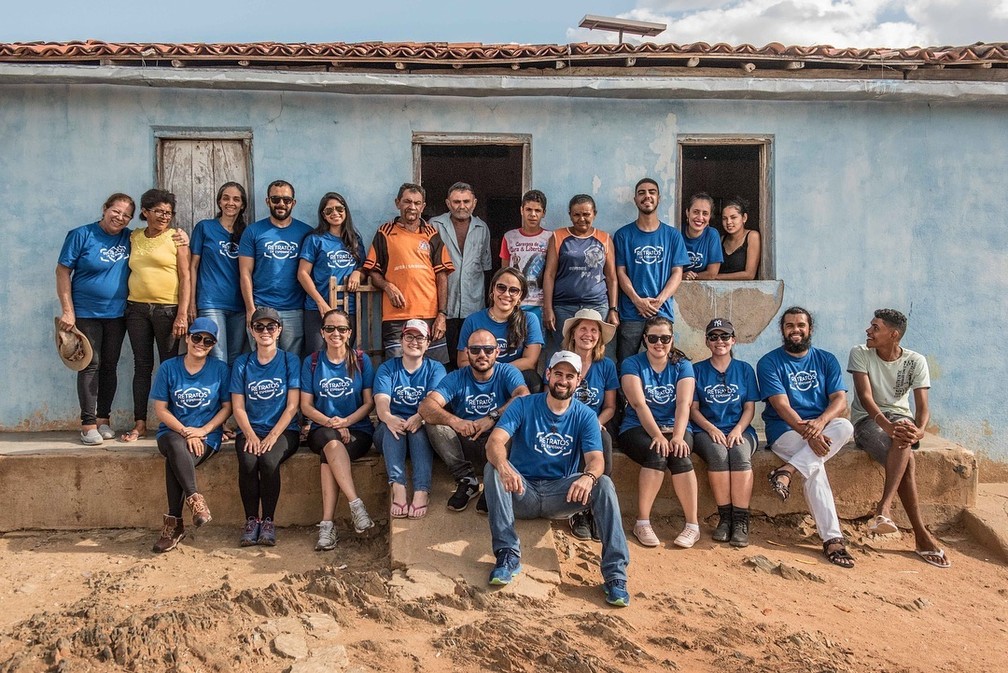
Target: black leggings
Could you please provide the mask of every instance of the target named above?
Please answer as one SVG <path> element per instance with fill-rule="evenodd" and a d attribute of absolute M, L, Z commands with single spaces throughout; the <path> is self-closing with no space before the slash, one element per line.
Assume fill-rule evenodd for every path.
<path fill-rule="evenodd" d="M 672 455 L 664 457 L 651 448 L 652 439 L 642 426 L 634 426 L 621 433 L 619 439 L 621 452 L 643 467 L 660 471 L 667 469 L 674 475 L 690 472 L 694 469 L 690 455 L 679 457 Z M 693 440 L 692 433 L 685 431 L 684 439 L 692 452 Z"/>
<path fill-rule="evenodd" d="M 186 439 L 177 433 L 170 431 L 156 438 L 159 452 L 166 457 L 165 474 L 168 505 L 168 515 L 181 518 L 185 499 L 197 492 L 195 468 L 217 453 L 204 444 L 202 456 L 196 457 L 189 451 Z"/>
<path fill-rule="evenodd" d="M 273 520 L 281 489 L 281 480 L 279 466 L 299 450 L 299 432 L 295 430 L 286 430 L 269 450 L 258 456 L 245 451 L 246 439 L 242 433 L 234 440 L 238 461 L 238 483 L 246 518 L 259 518 L 261 501 L 261 517 Z"/>

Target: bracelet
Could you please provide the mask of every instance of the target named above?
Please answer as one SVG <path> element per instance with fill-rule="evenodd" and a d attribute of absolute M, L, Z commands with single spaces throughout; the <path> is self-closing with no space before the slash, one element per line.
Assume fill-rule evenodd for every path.
<path fill-rule="evenodd" d="M 591 478 L 593 482 L 593 488 L 597 485 L 598 481 L 598 478 L 590 472 L 585 471 L 581 473 L 581 476 L 587 476 Z"/>

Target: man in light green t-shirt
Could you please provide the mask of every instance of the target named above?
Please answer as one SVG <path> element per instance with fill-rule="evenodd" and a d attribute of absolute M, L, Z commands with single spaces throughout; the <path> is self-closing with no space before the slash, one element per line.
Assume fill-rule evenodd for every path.
<path fill-rule="evenodd" d="M 937 567 L 948 568 L 950 563 L 937 541 L 926 528 L 919 511 L 914 459 L 912 449 L 918 448 L 930 416 L 928 402 L 930 379 L 926 359 L 920 354 L 902 347 L 900 341 L 907 328 L 907 317 L 893 309 L 878 309 L 866 332 L 866 343 L 851 349 L 847 369 L 852 375 L 856 393 L 851 408 L 855 443 L 885 467 L 886 473 L 882 497 L 877 506 L 876 515 L 869 524 L 869 530 L 877 534 L 896 533 L 898 529 L 891 517 L 891 504 L 897 493 L 914 530 L 916 553 L 928 563 Z M 912 390 L 914 398 L 913 414 L 908 400 Z"/>

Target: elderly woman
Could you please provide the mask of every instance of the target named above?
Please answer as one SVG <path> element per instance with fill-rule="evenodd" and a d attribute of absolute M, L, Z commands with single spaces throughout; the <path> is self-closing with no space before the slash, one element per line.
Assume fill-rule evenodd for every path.
<path fill-rule="evenodd" d="M 617 401 L 617 392 L 620 387 L 615 365 L 611 359 L 605 357 L 605 347 L 615 336 L 615 326 L 603 321 L 600 314 L 592 309 L 582 309 L 563 324 L 563 349 L 574 352 L 582 359 L 581 381 L 573 396 L 590 407 L 597 416 L 601 431 L 604 461 L 604 474 L 610 476 L 612 463 L 612 439 L 605 426 L 614 417 Z M 573 536 L 581 539 L 597 538 L 590 508 L 571 516 L 569 521 Z"/>
<path fill-rule="evenodd" d="M 321 329 L 322 317 L 331 309 L 343 306 L 329 306 L 329 292 L 330 278 L 336 278 L 337 284 L 344 285 L 350 293 L 356 291 L 361 281 L 361 268 L 365 255 L 362 240 L 355 228 L 348 204 L 343 196 L 335 192 L 327 192 L 320 201 L 318 208 L 318 223 L 316 229 L 304 239 L 301 249 L 297 277 L 306 294 L 304 308 L 305 353 L 316 352 L 324 347 Z M 347 313 L 351 316 L 356 315 L 354 297 L 350 296 Z"/>
<path fill-rule="evenodd" d="M 716 279 L 723 259 L 720 236 L 717 231 L 708 226 L 713 207 L 713 198 L 702 192 L 691 196 L 685 212 L 687 222 L 684 234 L 684 241 L 690 261 L 690 265 L 684 268 L 683 280 Z"/>
<path fill-rule="evenodd" d="M 444 366 L 439 362 L 424 358 L 429 342 L 429 328 L 424 320 L 410 320 L 404 324 L 401 341 L 403 356 L 384 361 L 378 368 L 374 382 L 374 398 L 379 424 L 374 436 L 374 444 L 383 451 L 391 492 L 390 517 L 420 519 L 427 514 L 432 470 L 432 448 L 419 412 L 419 404 L 429 390 L 433 390 L 446 374 Z M 406 472 L 406 457 L 408 452 L 413 470 L 412 480 L 413 490 L 412 498 L 407 505 Z"/>
<path fill-rule="evenodd" d="M 624 419 L 620 429 L 619 445 L 622 451 L 641 466 L 638 484 L 638 517 L 634 529 L 635 536 L 644 547 L 657 547 L 660 543 L 650 523 L 651 509 L 661 487 L 666 468 L 672 473 L 673 488 L 684 512 L 685 526 L 673 542 L 676 546 L 691 548 L 700 538 L 697 510 L 697 482 L 690 455 L 692 438 L 687 427 L 695 383 L 692 365 L 683 353 L 674 346 L 672 322 L 663 316 L 653 316 L 646 321 L 642 339 L 647 350 L 627 358 L 622 364 L 621 384 L 627 401 Z"/>
<path fill-rule="evenodd" d="M 256 343 L 255 351 L 239 358 L 231 372 L 230 389 L 233 413 L 240 432 L 235 442 L 239 468 L 238 483 L 246 519 L 240 542 L 241 546 L 261 545 L 272 546 L 276 543 L 274 518 L 281 487 L 279 466 L 294 454 L 299 446 L 297 418 L 299 406 L 300 374 L 300 359 L 296 355 L 279 349 L 277 344 L 282 330 L 282 321 L 276 309 L 262 307 L 252 314 L 251 330 Z"/>
<path fill-rule="evenodd" d="M 542 379 L 537 370 L 539 358 L 544 342 L 540 321 L 535 314 L 521 309 L 521 302 L 529 291 L 525 276 L 515 269 L 506 267 L 498 270 L 491 279 L 488 297 L 488 308 L 469 315 L 463 323 L 459 335 L 457 361 L 459 367 L 469 365 L 469 358 L 467 348 L 470 334 L 484 328 L 496 337 L 499 349 L 498 362 L 508 363 L 520 370 L 531 393 L 541 392 Z"/>
<path fill-rule="evenodd" d="M 142 195 L 140 218 L 148 223 L 146 228 L 131 232 L 129 291 L 125 315 L 127 332 L 134 355 L 133 396 L 134 428 L 121 436 L 121 441 L 131 442 L 145 436 L 147 413 L 156 344 L 160 363 L 178 355 L 180 337 L 185 335 L 188 322 L 189 293 L 191 288 L 189 280 L 189 247 L 176 243 L 171 226 L 176 204 L 174 193 L 159 189 L 150 189 Z"/>
<path fill-rule="evenodd" d="M 226 182 L 217 190 L 216 201 L 218 208 L 215 218 L 199 221 L 193 229 L 191 245 L 189 310 L 188 317 L 190 321 L 199 316 L 208 317 L 218 325 L 219 337 L 211 356 L 226 361 L 230 367 L 243 351 L 246 341 L 246 315 L 239 284 L 238 263 L 238 245 L 247 223 L 245 214 L 248 201 L 244 187 L 236 182 Z"/>
<path fill-rule="evenodd" d="M 198 528 L 210 521 L 212 517 L 203 495 L 197 489 L 196 468 L 219 451 L 222 435 L 221 426 L 232 411 L 228 392 L 229 370 L 224 362 L 208 356 L 216 343 L 217 325 L 208 318 L 197 318 L 188 329 L 187 350 L 186 355 L 174 357 L 162 363 L 158 370 L 151 395 L 160 424 L 157 431 L 157 447 L 166 460 L 165 471 L 168 508 L 160 538 L 154 543 L 153 552 L 162 553 L 175 548 L 185 533 L 182 516 L 183 502 L 191 509 L 194 526 Z"/>
<path fill-rule="evenodd" d="M 77 390 L 80 408 L 81 427 L 80 438 L 85 445 L 97 445 L 116 436 L 110 425 L 111 407 L 117 387 L 117 368 L 126 331 L 125 311 L 129 277 L 130 231 L 126 228 L 133 216 L 135 207 L 133 199 L 124 193 L 114 193 L 104 202 L 101 220 L 71 230 L 66 237 L 56 265 L 56 287 L 62 313 L 59 319 L 59 328 L 68 332 L 76 326 L 90 342 L 94 353 L 91 362 L 77 374 Z"/>
<path fill-rule="evenodd" d="M 321 464 L 320 473 L 323 511 L 316 551 L 335 549 L 338 539 L 334 524 L 338 493 L 341 489 L 348 501 L 355 531 L 360 534 L 373 527 L 374 523 L 357 493 L 351 469 L 351 462 L 365 455 L 372 443 L 373 429 L 369 415 L 374 406 L 372 395 L 374 376 L 373 364 L 368 356 L 352 347 L 352 331 L 348 314 L 334 308 L 325 314 L 321 330 L 327 347 L 305 358 L 301 372 L 301 411 L 311 427 L 308 437 L 309 448 L 320 456 Z"/>
<path fill-rule="evenodd" d="M 748 220 L 748 202 L 740 197 L 734 197 L 726 202 L 722 210 L 722 225 L 725 232 L 722 242 L 723 261 L 717 276 L 717 280 L 751 280 L 756 278 L 761 256 L 761 241 L 759 232 L 746 227 Z"/>

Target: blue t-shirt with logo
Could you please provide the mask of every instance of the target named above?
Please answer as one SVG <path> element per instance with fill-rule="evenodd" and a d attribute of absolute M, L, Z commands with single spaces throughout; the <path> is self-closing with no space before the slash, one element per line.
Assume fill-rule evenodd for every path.
<path fill-rule="evenodd" d="M 407 419 L 416 414 L 420 403 L 429 391 L 434 389 L 446 375 L 444 364 L 424 357 L 419 368 L 411 374 L 403 365 L 401 356 L 383 362 L 375 373 L 373 394 L 384 394 L 390 398 L 390 412 L 399 418 Z"/>
<path fill-rule="evenodd" d="M 363 244 L 359 242 L 356 260 L 341 239 L 328 231 L 322 234 L 312 233 L 304 239 L 299 257 L 312 264 L 311 276 L 314 285 L 321 296 L 328 300 L 330 277 L 334 277 L 338 284 L 344 284 L 348 276 L 362 265 L 365 258 Z M 318 306 L 312 298 L 306 295 L 304 305 L 305 310 L 317 310 Z M 351 295 L 348 314 L 355 315 L 355 298 Z"/>
<path fill-rule="evenodd" d="M 732 358 L 727 369 L 723 374 L 714 367 L 709 359 L 694 364 L 694 373 L 696 381 L 694 400 L 699 402 L 699 412 L 714 426 L 727 435 L 738 423 L 742 415 L 745 403 L 760 401 L 760 396 L 755 372 L 749 363 Z M 755 431 L 750 425 L 743 431 L 756 439 Z M 698 426 L 691 422 L 690 430 L 694 432 L 703 432 Z"/>
<path fill-rule="evenodd" d="M 496 322 L 489 314 L 489 309 L 484 309 L 468 316 L 464 321 L 460 330 L 457 347 L 459 351 L 464 350 L 467 346 L 469 338 L 473 332 L 482 329 L 490 331 L 496 338 L 500 351 L 497 358 L 497 362 L 508 363 L 520 358 L 526 346 L 537 344 L 541 345 L 545 344 L 540 319 L 533 313 L 525 311 L 526 329 L 525 343 L 514 349 L 508 351 L 507 344 L 507 323 Z"/>
<path fill-rule="evenodd" d="M 268 217 L 248 226 L 243 233 L 239 246 L 239 256 L 254 258 L 254 267 L 252 277 L 254 302 L 257 307 L 270 307 L 280 310 L 298 310 L 303 308 L 305 293 L 297 278 L 297 273 L 302 242 L 313 229 L 305 223 L 294 218 L 287 227 L 276 227 Z"/>
<path fill-rule="evenodd" d="M 682 234 L 674 228 L 662 222 L 655 232 L 642 232 L 635 222 L 631 222 L 618 230 L 614 236 L 616 267 L 623 267 L 637 294 L 642 297 L 657 297 L 668 281 L 674 268 L 688 266 L 690 261 Z M 645 319 L 626 295 L 620 292 L 618 306 L 620 320 L 641 321 Z M 674 321 L 674 300 L 670 297 L 659 309 L 658 314 Z"/>
<path fill-rule="evenodd" d="M 803 421 L 818 417 L 829 406 L 829 396 L 839 391 L 846 391 L 842 370 L 836 357 L 827 351 L 813 347 L 802 357 L 793 357 L 781 347 L 764 355 L 757 363 L 757 375 L 761 397 L 766 403 L 762 416 L 764 420 L 768 446 L 791 428 L 778 414 L 768 400 L 772 396 L 786 394 L 791 407 Z"/>
<path fill-rule="evenodd" d="M 229 391 L 233 394 L 244 395 L 245 410 L 251 426 L 257 436 L 262 437 L 272 431 L 286 407 L 289 390 L 300 390 L 301 361 L 296 355 L 279 349 L 269 363 L 261 364 L 255 352 L 238 357 L 232 368 Z M 299 429 L 296 414 L 286 429 L 293 430 Z"/>
<path fill-rule="evenodd" d="M 116 235 L 108 235 L 97 221 L 74 229 L 67 233 L 57 263 L 71 270 L 71 294 L 75 315 L 81 318 L 104 319 L 123 317 L 125 311 L 128 287 L 130 244 L 130 229 L 124 229 Z"/>
<path fill-rule="evenodd" d="M 686 269 L 698 273 L 706 270 L 711 263 L 723 263 L 723 254 L 720 236 L 714 228 L 707 225 L 698 237 L 694 239 L 687 236 L 683 236 L 690 262 Z"/>
<path fill-rule="evenodd" d="M 661 427 L 674 427 L 676 408 L 676 385 L 681 379 L 694 378 L 694 371 L 691 363 L 683 357 L 676 364 L 670 360 L 662 372 L 655 372 L 647 358 L 647 352 L 641 352 L 624 360 L 621 366 L 621 376 L 632 375 L 640 379 L 646 402 L 656 423 Z M 625 409 L 624 418 L 619 430 L 621 434 L 631 428 L 642 426 L 636 410 L 628 403 Z"/>
<path fill-rule="evenodd" d="M 601 412 L 606 391 L 619 390 L 620 384 L 616 372 L 615 364 L 611 359 L 604 357 L 600 360 L 592 362 L 591 366 L 574 393 L 574 397 L 593 410 L 596 415 Z"/>
<path fill-rule="evenodd" d="M 207 358 L 201 370 L 195 374 L 190 374 L 184 364 L 184 354 L 163 362 L 156 373 L 151 390 L 151 399 L 167 402 L 168 410 L 186 427 L 200 427 L 209 422 L 221 409 L 223 403 L 230 402 L 229 384 L 230 372 L 226 363 L 215 358 Z M 205 437 L 204 443 L 213 451 L 219 450 L 223 429 L 219 427 Z M 160 437 L 172 431 L 162 422 L 155 436 Z"/>
<path fill-rule="evenodd" d="M 504 405 L 512 396 L 517 388 L 526 385 L 521 372 L 511 364 L 497 362 L 488 381 L 480 382 L 473 377 L 471 367 L 467 366 L 447 374 L 434 390 L 446 401 L 446 409 L 463 420 L 474 421 L 485 417 L 492 411 Z"/>
<path fill-rule="evenodd" d="M 580 472 L 582 454 L 594 451 L 602 451 L 600 426 L 594 412 L 583 404 L 574 399 L 562 415 L 554 414 L 547 405 L 545 393 L 519 397 L 509 405 L 497 425 L 513 437 L 508 459 L 513 468 L 528 480 L 559 480 Z"/>
<path fill-rule="evenodd" d="M 197 309 L 213 309 L 236 312 L 245 310 L 239 283 L 238 261 L 239 245 L 231 241 L 231 233 L 226 230 L 216 218 L 199 221 L 193 230 L 190 245 L 192 254 L 201 256 L 197 273 L 196 302 Z"/>
<path fill-rule="evenodd" d="M 344 418 L 358 410 L 363 404 L 363 390 L 373 388 L 374 378 L 374 369 L 370 357 L 363 353 L 350 353 L 350 357 L 357 357 L 358 368 L 353 377 L 348 376 L 346 362 L 334 363 L 328 359 L 324 349 L 315 355 L 310 355 L 304 358 L 300 376 L 302 392 L 307 392 L 313 395 L 313 404 L 318 411 L 329 417 L 336 416 Z M 370 432 L 374 430 L 369 417 L 365 417 L 349 427 L 350 429 Z M 314 373 L 312 369 L 312 357 L 317 357 Z M 311 428 L 320 427 L 313 420 Z"/>

